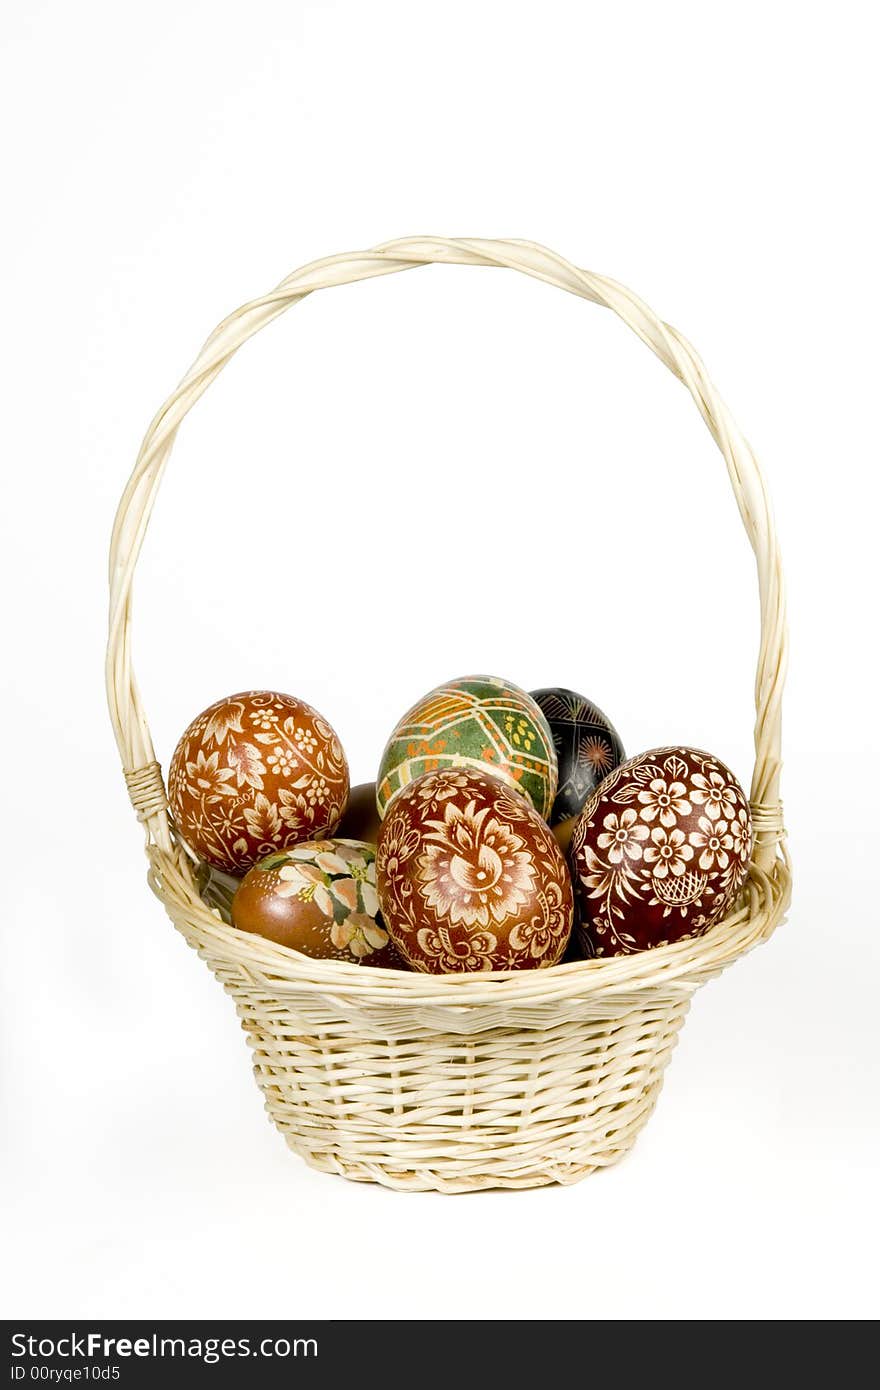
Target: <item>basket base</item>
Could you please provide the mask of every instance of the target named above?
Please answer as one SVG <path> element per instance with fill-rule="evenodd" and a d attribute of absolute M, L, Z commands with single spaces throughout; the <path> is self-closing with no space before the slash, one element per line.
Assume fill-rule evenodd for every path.
<path fill-rule="evenodd" d="M 332 1149 L 316 1150 L 304 1146 L 297 1135 L 286 1130 L 267 1103 L 267 1112 L 293 1152 L 315 1170 L 343 1177 L 351 1181 L 375 1183 L 397 1191 L 421 1192 L 434 1191 L 446 1194 L 458 1194 L 495 1189 L 524 1189 L 555 1185 L 570 1186 L 600 1170 L 614 1165 L 626 1156 L 655 1107 L 663 1082 L 662 1072 L 645 1088 L 638 1100 L 625 1102 L 626 1120 L 620 1130 L 609 1125 L 606 1144 L 597 1143 L 596 1134 L 585 1135 L 582 1145 L 571 1134 L 560 1148 L 567 1150 L 568 1157 L 545 1158 L 536 1167 L 514 1162 L 506 1169 L 501 1145 L 490 1172 L 469 1169 L 466 1159 L 460 1154 L 410 1169 L 385 1164 L 349 1161 Z"/>
<path fill-rule="evenodd" d="M 611 1008 L 556 1017 L 543 1027 L 494 1026 L 471 1034 L 433 1031 L 392 1010 L 381 1034 L 371 1019 L 341 1017 L 335 1001 L 333 1017 L 321 1002 L 319 1019 L 305 1017 L 309 1002 L 294 1009 L 284 1000 L 255 1009 L 249 992 L 239 989 L 238 1010 L 253 1054 L 255 1079 L 262 1090 L 269 1116 L 292 1150 L 318 1170 L 398 1190 L 460 1193 L 497 1188 L 523 1188 L 572 1183 L 619 1160 L 629 1150 L 656 1105 L 666 1067 L 691 1001 L 689 995 L 616 1000 Z"/>

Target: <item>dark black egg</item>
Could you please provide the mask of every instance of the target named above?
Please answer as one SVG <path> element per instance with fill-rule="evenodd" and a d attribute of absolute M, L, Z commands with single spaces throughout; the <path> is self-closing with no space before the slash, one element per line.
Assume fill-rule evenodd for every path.
<path fill-rule="evenodd" d="M 542 688 L 531 693 L 549 723 L 556 749 L 558 761 L 558 786 L 549 821 L 551 826 L 578 814 L 593 792 L 606 776 L 622 762 L 625 756 L 620 738 L 610 721 L 598 707 L 580 694 L 564 688 Z"/>

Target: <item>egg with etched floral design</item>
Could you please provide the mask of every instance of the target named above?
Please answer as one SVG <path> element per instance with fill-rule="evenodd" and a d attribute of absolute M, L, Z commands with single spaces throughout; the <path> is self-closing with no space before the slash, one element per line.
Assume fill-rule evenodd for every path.
<path fill-rule="evenodd" d="M 573 906 L 572 888 L 565 860 L 549 827 L 525 798 L 493 777 L 467 766 L 426 773 L 400 790 L 391 803 L 380 830 L 377 851 L 377 887 L 383 919 L 394 943 L 412 968 L 429 973 L 480 972 L 547 967 L 559 961 L 571 933 Z"/>
<path fill-rule="evenodd" d="M 335 731 L 319 713 L 301 699 L 271 691 L 251 691 L 216 702 L 191 723 L 177 745 L 169 769 L 169 802 L 178 834 L 203 861 L 228 874 L 240 875 L 271 851 L 332 834 L 341 820 L 349 795 L 349 774 L 345 755 Z"/>
<path fill-rule="evenodd" d="M 728 911 L 747 876 L 752 840 L 750 810 L 744 791 L 730 770 L 717 758 L 689 747 L 670 747 L 643 753 L 621 764 L 603 782 L 585 806 L 574 827 L 569 853 L 579 910 L 579 934 L 585 955 L 605 956 L 632 953 L 702 935 Z"/>
<path fill-rule="evenodd" d="M 260 861 L 245 875 L 232 901 L 232 923 L 240 930 L 261 936 L 314 958 L 345 960 L 351 963 L 402 969 L 403 964 L 382 923 L 376 890 L 375 849 L 361 841 L 339 838 L 304 843 L 273 854 Z"/>
<path fill-rule="evenodd" d="M 426 772 L 444 768 L 472 767 L 501 781 L 530 801 L 542 817 L 548 817 L 555 797 L 557 781 L 557 758 L 550 727 L 535 700 L 519 687 L 499 677 L 473 676 L 446 682 L 423 697 L 399 720 L 384 749 L 377 780 L 377 806 L 382 818 L 400 790 Z"/>

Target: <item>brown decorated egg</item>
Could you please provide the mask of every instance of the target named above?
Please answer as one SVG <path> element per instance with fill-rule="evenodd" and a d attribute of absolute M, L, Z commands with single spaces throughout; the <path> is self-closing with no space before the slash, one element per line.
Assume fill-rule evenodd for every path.
<path fill-rule="evenodd" d="M 379 827 L 381 823 L 376 801 L 376 784 L 371 782 L 357 785 L 351 789 L 347 808 L 337 831 L 339 836 L 360 840 L 375 846 L 377 841 Z"/>
<path fill-rule="evenodd" d="M 429 973 L 522 969 L 554 965 L 564 952 L 571 931 L 573 907 L 572 888 L 565 860 L 550 829 L 527 800 L 503 783 L 468 766 L 426 773 L 400 790 L 391 802 L 380 830 L 377 853 L 377 887 L 383 919 L 394 943 L 411 967 Z"/>
<path fill-rule="evenodd" d="M 335 732 L 319 713 L 300 699 L 270 691 L 253 691 L 220 700 L 193 720 L 175 749 L 169 772 L 169 800 L 178 832 L 194 852 L 213 867 L 238 876 L 273 850 L 332 834 L 341 819 L 348 798 L 349 776 L 345 755 Z"/>
<path fill-rule="evenodd" d="M 232 903 L 232 923 L 241 931 L 257 934 L 309 956 L 391 968 L 404 968 L 380 919 L 375 882 L 375 849 L 356 840 L 336 838 L 309 842 L 270 855 L 251 868 L 239 886 Z"/>
<path fill-rule="evenodd" d="M 725 914 L 746 878 L 751 848 L 751 823 L 748 803 L 740 784 L 724 764 L 708 754 L 686 747 L 671 747 L 644 753 L 623 763 L 605 779 L 581 812 L 571 840 L 570 859 L 580 912 L 579 931 L 586 955 L 607 956 L 634 952 L 701 935 Z"/>

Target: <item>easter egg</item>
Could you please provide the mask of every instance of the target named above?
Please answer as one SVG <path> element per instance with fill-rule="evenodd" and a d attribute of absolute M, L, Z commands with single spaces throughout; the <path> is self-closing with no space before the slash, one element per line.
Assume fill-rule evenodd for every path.
<path fill-rule="evenodd" d="M 573 816 L 561 821 L 557 822 L 551 826 L 555 839 L 564 855 L 568 854 L 572 836 L 577 820 L 577 816 Z"/>
<path fill-rule="evenodd" d="M 573 691 L 563 688 L 544 688 L 532 692 L 532 696 L 543 712 L 552 733 L 558 761 L 558 779 L 556 795 L 549 818 L 551 825 L 578 814 L 603 778 L 624 760 L 625 755 L 622 743 L 612 724 L 595 704 Z"/>
<path fill-rule="evenodd" d="M 377 852 L 377 888 L 383 920 L 399 952 L 414 969 L 430 973 L 524 969 L 554 965 L 565 949 L 572 926 L 573 894 L 565 860 L 550 830 L 529 801 L 495 778 L 467 765 L 427 773 L 402 788 L 391 803 L 379 833 Z"/>
<path fill-rule="evenodd" d="M 363 783 L 352 788 L 349 797 L 348 805 L 336 833 L 340 836 L 363 841 L 374 846 L 377 842 L 378 830 L 381 823 L 376 800 L 376 783 Z"/>
<path fill-rule="evenodd" d="M 531 801 L 541 816 L 548 817 L 556 793 L 557 771 L 556 753 L 548 723 L 534 700 L 522 689 L 502 679 L 483 675 L 454 680 L 429 692 L 404 715 L 392 733 L 383 754 L 377 780 L 377 804 L 381 817 L 400 790 L 424 773 L 442 768 L 472 767 L 496 777 Z"/>
<path fill-rule="evenodd" d="M 252 867 L 241 882 L 232 903 L 232 922 L 239 930 L 259 935 L 314 958 L 343 960 L 358 964 L 404 968 L 380 919 L 375 883 L 375 850 L 367 844 L 348 839 L 336 838 L 308 842 L 271 854 Z"/>
<path fill-rule="evenodd" d="M 579 932 L 586 955 L 607 956 L 634 952 L 701 935 L 725 914 L 746 878 L 751 848 L 750 810 L 742 788 L 727 767 L 713 756 L 684 746 L 648 751 L 623 763 L 606 778 L 578 817 L 571 842 L 570 857 L 579 909 Z"/>
<path fill-rule="evenodd" d="M 229 697 L 212 705 L 190 724 L 176 747 L 169 770 L 169 801 L 177 830 L 196 855 L 227 874 L 240 875 L 274 849 L 332 834 L 345 810 L 349 788 L 348 766 L 339 739 L 324 718 L 303 701 L 277 692 L 255 691 Z"/>

